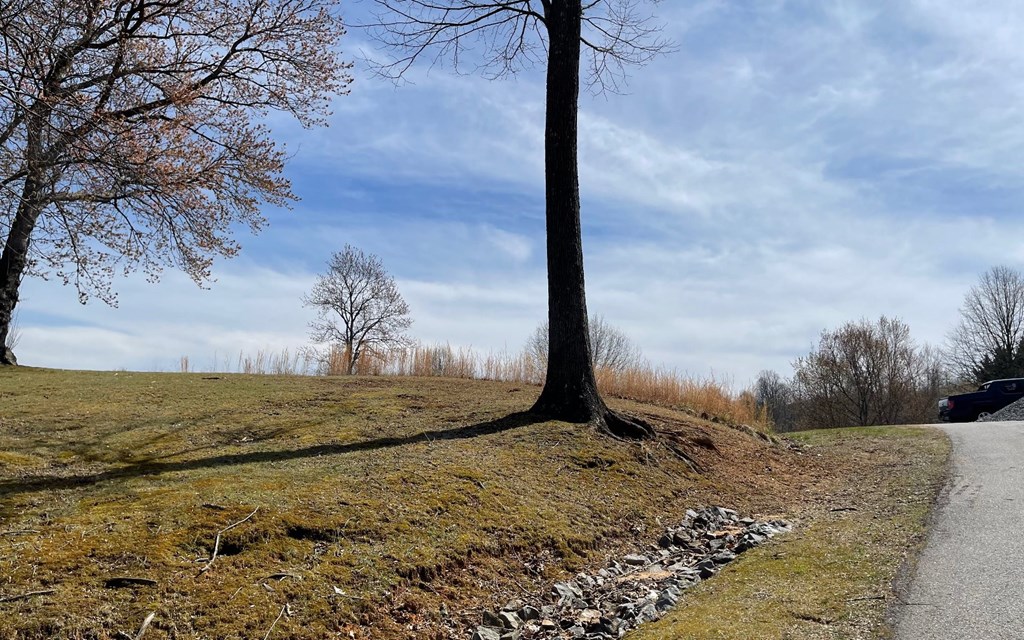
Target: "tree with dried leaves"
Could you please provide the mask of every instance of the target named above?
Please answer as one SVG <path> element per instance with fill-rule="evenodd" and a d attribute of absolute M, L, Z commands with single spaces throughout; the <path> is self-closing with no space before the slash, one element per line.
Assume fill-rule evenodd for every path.
<path fill-rule="evenodd" d="M 409 307 L 402 297 L 392 276 L 387 273 L 379 257 L 368 254 L 347 244 L 342 251 L 334 254 L 328 264 L 327 274 L 319 275 L 311 293 L 303 299 L 304 305 L 316 308 L 319 318 L 311 323 L 311 339 L 318 343 L 330 343 L 341 346 L 347 375 L 353 375 L 360 357 L 369 349 L 380 350 L 409 346 L 410 342 L 404 333 L 412 324 Z"/>
<path fill-rule="evenodd" d="M 620 372 L 639 365 L 642 360 L 642 351 L 624 332 L 607 322 L 603 316 L 593 314 L 589 319 L 588 325 L 592 365 L 598 370 L 603 369 Z M 538 371 L 543 371 L 547 368 L 548 346 L 548 323 L 545 322 L 538 326 L 528 340 L 526 346 L 526 353 Z"/>
<path fill-rule="evenodd" d="M 265 222 L 258 209 L 262 203 L 284 206 L 295 198 L 282 172 L 286 152 L 273 141 L 263 120 L 272 110 L 288 113 L 306 127 L 325 123 L 330 96 L 345 91 L 350 79 L 336 47 L 343 28 L 332 0 L 12 0 L 0 4 L 0 232 L 4 241 L 0 264 L 0 345 L 6 340 L 24 276 L 51 272 L 76 287 L 82 302 L 94 295 L 113 305 L 112 275 L 141 268 L 153 280 L 168 266 L 180 268 L 199 284 L 208 280 L 213 258 L 234 256 L 240 248 L 231 235 L 239 226 L 258 231 Z"/>
<path fill-rule="evenodd" d="M 423 57 L 432 65 L 449 61 L 458 72 L 467 65 L 493 78 L 509 75 L 535 64 L 546 64 L 545 129 L 545 160 L 549 343 L 546 381 L 532 412 L 545 417 L 579 423 L 594 423 L 615 437 L 644 438 L 655 434 L 647 423 L 610 412 L 598 392 L 590 350 L 581 233 L 577 143 L 581 57 L 587 53 L 586 83 L 596 91 L 616 90 L 623 80 L 625 67 L 648 61 L 668 48 L 651 16 L 641 11 L 642 0 L 372 0 L 379 9 L 376 22 L 367 26 L 378 40 L 398 54 L 393 61 L 379 66 L 380 73 L 397 79 Z"/>
<path fill-rule="evenodd" d="M 849 426 L 886 425 L 919 422 L 933 417 L 934 405 L 942 379 L 941 364 L 935 352 L 927 346 L 919 346 L 911 339 L 909 326 L 898 319 L 890 319 L 882 316 L 876 324 L 865 320 L 847 323 L 835 331 L 823 331 L 818 346 L 807 355 L 795 361 L 792 387 L 794 405 L 800 428 L 828 428 Z"/>
<path fill-rule="evenodd" d="M 956 378 L 974 385 L 994 379 L 1024 377 L 1024 273 L 1007 266 L 995 266 L 981 275 L 978 284 L 969 290 L 960 309 L 960 322 L 948 336 L 945 350 L 947 363 Z"/>

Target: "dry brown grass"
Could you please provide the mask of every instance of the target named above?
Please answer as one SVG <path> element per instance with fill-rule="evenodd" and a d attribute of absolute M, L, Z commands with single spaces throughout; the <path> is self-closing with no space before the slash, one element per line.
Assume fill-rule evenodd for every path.
<path fill-rule="evenodd" d="M 622 370 L 600 369 L 596 372 L 599 389 L 603 395 L 689 411 L 698 416 L 715 417 L 728 423 L 749 425 L 768 430 L 770 421 L 765 411 L 757 408 L 750 394 L 732 392 L 728 384 L 712 376 L 701 378 L 643 363 Z M 405 376 L 487 380 L 532 385 L 542 385 L 545 372 L 528 353 L 492 352 L 482 353 L 466 347 L 453 347 L 448 344 L 432 344 L 392 350 L 368 350 L 358 360 L 355 373 L 362 376 Z M 287 375 L 314 373 L 331 376 L 344 375 L 347 369 L 347 352 L 333 345 L 317 358 L 309 351 L 276 354 L 259 350 L 255 356 L 239 354 L 237 365 L 232 371 L 241 373 Z M 192 371 L 187 356 L 182 358 L 182 372 Z"/>
<path fill-rule="evenodd" d="M 771 544 L 744 554 L 721 575 L 684 594 L 680 606 L 656 624 L 647 625 L 631 636 L 635 640 L 687 640 L 773 638 L 809 640 L 874 640 L 893 637 L 884 617 L 896 598 L 892 586 L 909 553 L 923 544 L 926 520 L 944 480 L 950 445 L 948 438 L 933 429 L 900 427 L 840 429 L 804 432 L 792 436 L 809 446 L 804 455 L 827 458 L 837 473 L 824 503 L 814 502 L 799 516 L 797 529 Z"/>
<path fill-rule="evenodd" d="M 753 514 L 802 514 L 826 511 L 849 489 L 833 471 L 871 462 L 869 454 L 820 448 L 810 456 L 681 412 L 616 400 L 614 408 L 642 415 L 658 427 L 663 439 L 639 445 L 614 441 L 585 426 L 535 421 L 520 413 L 532 404 L 538 389 L 518 384 L 415 377 L 321 377 L 75 372 L 24 369 L 0 369 L 0 533 L 0 600 L 43 590 L 49 593 L 0 603 L 0 638 L 63 638 L 104 640 L 132 635 L 150 612 L 157 614 L 144 638 L 262 638 L 285 607 L 271 637 L 297 640 L 335 637 L 386 640 L 450 638 L 450 626 L 479 624 L 481 614 L 522 592 L 546 592 L 553 581 L 654 540 L 664 525 L 692 505 L 725 504 Z M 105 581 L 118 575 L 153 579 L 154 585 L 107 589 Z M 668 447 L 669 439 L 702 469 L 698 475 Z M 217 558 L 205 572 L 218 533 L 222 531 Z M 250 520 L 228 529 L 258 508 Z"/>

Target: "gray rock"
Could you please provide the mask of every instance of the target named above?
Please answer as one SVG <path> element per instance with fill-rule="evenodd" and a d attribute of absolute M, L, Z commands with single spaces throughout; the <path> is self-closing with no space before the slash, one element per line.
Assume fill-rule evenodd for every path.
<path fill-rule="evenodd" d="M 733 551 L 724 550 L 716 554 L 712 559 L 716 564 L 720 565 L 729 563 L 736 559 L 737 555 Z"/>
<path fill-rule="evenodd" d="M 523 621 L 517 613 L 510 611 L 501 611 L 498 615 L 503 627 L 507 629 L 518 629 L 523 625 Z"/>
<path fill-rule="evenodd" d="M 593 573 L 581 573 L 572 580 L 554 584 L 547 605 L 537 602 L 538 608 L 517 600 L 510 601 L 498 614 L 488 614 L 478 632 L 485 634 L 495 629 L 501 632 L 500 640 L 527 638 L 531 640 L 619 640 L 630 629 L 645 622 L 656 620 L 677 604 L 684 590 L 715 575 L 720 568 L 737 557 L 738 553 L 753 547 L 790 528 L 785 521 L 758 522 L 751 518 L 740 518 L 737 512 L 723 507 L 707 507 L 698 511 L 690 510 L 680 526 L 667 528 L 658 540 L 659 546 L 652 545 L 648 553 L 637 553 L 624 556 Z M 742 525 L 742 533 L 714 536 L 724 528 L 732 529 Z M 616 578 L 629 575 L 628 581 Z M 485 636 L 477 640 L 493 640 Z"/>
<path fill-rule="evenodd" d="M 636 620 L 641 623 L 653 621 L 659 619 L 659 614 L 654 604 L 648 603 L 637 613 Z"/>
<path fill-rule="evenodd" d="M 488 626 L 477 626 L 473 634 L 472 640 L 502 640 L 502 629 Z"/>
<path fill-rule="evenodd" d="M 678 601 L 678 593 L 673 594 L 672 592 L 667 589 L 661 593 L 655 604 L 657 609 L 663 611 L 674 607 Z"/>
<path fill-rule="evenodd" d="M 17 359 L 13 351 L 13 350 L 5 346 L 0 348 L 0 365 L 17 366 Z"/>
<path fill-rule="evenodd" d="M 542 613 L 537 609 L 527 604 L 518 611 L 518 615 L 521 620 L 528 621 L 538 620 Z"/>
<path fill-rule="evenodd" d="M 554 592 L 561 598 L 583 598 L 583 593 L 579 586 L 574 582 L 567 582 L 565 583 L 554 583 L 553 588 Z"/>

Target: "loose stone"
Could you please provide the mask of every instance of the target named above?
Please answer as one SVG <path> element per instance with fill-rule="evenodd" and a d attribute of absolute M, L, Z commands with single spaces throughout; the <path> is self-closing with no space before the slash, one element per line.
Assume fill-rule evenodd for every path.
<path fill-rule="evenodd" d="M 778 520 L 758 522 L 751 518 L 740 518 L 736 511 L 722 507 L 709 507 L 698 511 L 690 509 L 678 526 L 668 528 L 657 540 L 657 544 L 644 552 L 626 555 L 591 574 L 581 573 L 571 581 L 554 583 L 548 598 L 512 600 L 496 613 L 487 612 L 482 617 L 484 624 L 473 629 L 472 640 L 617 640 L 638 625 L 658 619 L 678 603 L 683 590 L 713 576 L 740 553 L 790 529 L 788 523 Z"/>

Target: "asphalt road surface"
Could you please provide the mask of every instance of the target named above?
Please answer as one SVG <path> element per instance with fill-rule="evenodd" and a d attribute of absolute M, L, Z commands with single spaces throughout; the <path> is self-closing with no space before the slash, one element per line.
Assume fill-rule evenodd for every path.
<path fill-rule="evenodd" d="M 912 579 L 895 611 L 897 640 L 951 639 L 968 640 L 1024 639 L 1024 475 L 1024 421 L 942 425 L 953 441 L 953 464 L 951 478 L 936 513 L 928 540 Z"/>

